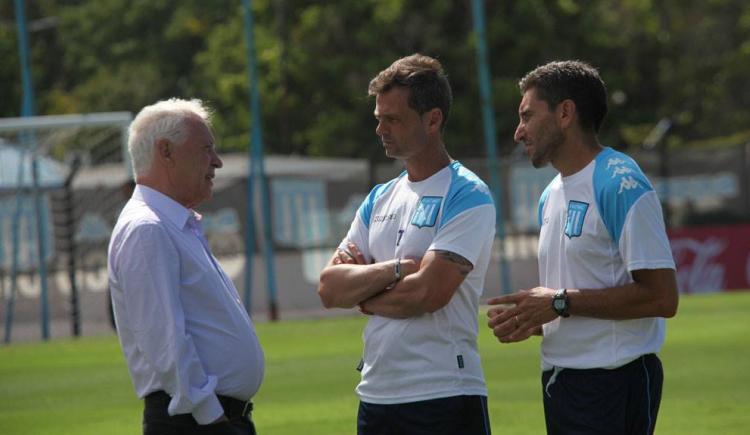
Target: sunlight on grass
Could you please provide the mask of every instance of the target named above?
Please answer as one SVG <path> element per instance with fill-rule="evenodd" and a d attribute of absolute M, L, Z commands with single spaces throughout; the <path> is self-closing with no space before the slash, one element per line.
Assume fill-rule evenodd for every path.
<path fill-rule="evenodd" d="M 117 340 L 114 336 L 31 344 L 16 344 L 0 347 L 0 435 L 48 434 L 133 434 L 141 432 L 142 404 L 135 396 Z M 750 350 L 747 345 L 747 335 L 750 330 L 750 291 L 727 294 L 683 297 L 677 317 L 668 321 L 667 341 L 661 354 L 666 373 L 663 399 L 657 427 L 659 434 L 744 434 L 750 421 L 745 409 L 750 400 L 746 386 L 750 383 Z M 266 376 L 255 402 L 254 419 L 260 434 L 299 434 L 312 435 L 351 434 L 355 432 L 357 400 L 353 390 L 360 376 L 355 369 L 361 353 L 361 332 L 366 319 L 358 316 L 258 324 L 257 330 L 266 354 Z M 482 312 L 479 318 L 480 346 L 489 392 L 489 410 L 494 433 L 523 434 L 544 433 L 539 376 L 539 338 L 512 345 L 501 345 L 492 337 Z"/>

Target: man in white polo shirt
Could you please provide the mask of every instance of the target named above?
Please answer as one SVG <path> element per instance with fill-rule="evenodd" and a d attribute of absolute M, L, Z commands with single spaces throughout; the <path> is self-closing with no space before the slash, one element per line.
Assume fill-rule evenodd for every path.
<path fill-rule="evenodd" d="M 665 336 L 665 317 L 675 316 L 678 303 L 675 267 L 665 229 L 660 204 L 652 186 L 636 163 L 624 154 L 600 145 L 596 135 L 607 111 L 607 95 L 605 85 L 594 68 L 581 61 L 551 62 L 530 72 L 519 82 L 523 96 L 519 109 L 520 120 L 514 139 L 523 143 L 535 168 L 550 164 L 560 172 L 541 195 L 538 215 L 541 228 L 539 246 L 539 287 L 492 299 L 489 304 L 512 304 L 488 310 L 489 326 L 502 343 L 522 341 L 535 334 L 542 334 L 542 384 L 547 431 L 551 434 L 632 434 L 653 433 L 661 397 L 663 370 L 657 355 Z"/>
<path fill-rule="evenodd" d="M 373 189 L 360 207 L 348 233 L 320 277 L 319 294 L 326 307 L 358 307 L 371 316 L 364 333 L 364 351 L 360 368 L 363 377 L 356 390 L 359 396 L 358 434 L 463 435 L 490 434 L 485 385 L 476 341 L 478 300 L 482 292 L 494 234 L 495 208 L 487 186 L 475 175 L 448 155 L 442 139 L 442 131 L 448 118 L 451 101 L 450 86 L 439 62 L 429 57 L 416 54 L 398 60 L 371 80 L 368 93 L 375 97 L 376 132 L 381 139 L 387 155 L 405 162 L 406 171 L 396 178 Z"/>

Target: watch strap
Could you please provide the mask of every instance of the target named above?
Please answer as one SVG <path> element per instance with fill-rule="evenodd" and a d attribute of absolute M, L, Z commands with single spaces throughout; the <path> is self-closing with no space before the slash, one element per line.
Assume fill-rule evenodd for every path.
<path fill-rule="evenodd" d="M 395 287 L 395 285 L 399 282 L 402 277 L 401 270 L 401 263 L 400 258 L 397 258 L 394 264 L 393 269 L 394 275 L 394 279 L 389 285 L 385 287 L 385 290 L 389 290 Z"/>

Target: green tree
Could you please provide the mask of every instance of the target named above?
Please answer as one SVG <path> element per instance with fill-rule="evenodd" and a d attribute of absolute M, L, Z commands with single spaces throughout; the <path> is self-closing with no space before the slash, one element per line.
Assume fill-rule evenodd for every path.
<path fill-rule="evenodd" d="M 664 116 L 676 121 L 670 140 L 675 144 L 733 134 L 750 134 L 750 83 L 750 5 L 744 0 L 527 0 L 515 2 L 485 1 L 498 144 L 503 155 L 516 148 L 511 139 L 517 122 L 518 79 L 531 68 L 554 59 L 578 58 L 599 67 L 613 97 L 610 114 L 600 135 L 604 144 L 637 147 L 654 124 Z M 385 158 L 374 132 L 373 101 L 365 95 L 370 78 L 397 58 L 418 51 L 442 60 L 454 88 L 454 104 L 445 138 L 451 153 L 458 158 L 484 155 L 470 0 L 340 0 L 333 2 L 306 0 L 254 0 L 255 34 L 266 148 L 269 153 Z M 216 110 L 215 127 L 222 150 L 246 150 L 250 131 L 247 63 L 242 6 L 240 0 L 40 0 L 27 3 L 32 66 L 39 114 L 125 110 L 136 111 L 146 104 L 172 96 L 205 98 Z M 0 13 L 0 116 L 17 116 L 20 111 L 21 91 L 13 2 L 1 2 Z"/>

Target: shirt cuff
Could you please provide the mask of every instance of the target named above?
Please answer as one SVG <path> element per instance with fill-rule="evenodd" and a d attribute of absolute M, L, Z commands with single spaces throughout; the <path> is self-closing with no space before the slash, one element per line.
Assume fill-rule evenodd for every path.
<path fill-rule="evenodd" d="M 212 423 L 222 415 L 224 411 L 216 395 L 212 394 L 209 397 L 193 410 L 192 415 L 199 425 L 206 425 Z"/>

